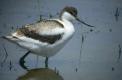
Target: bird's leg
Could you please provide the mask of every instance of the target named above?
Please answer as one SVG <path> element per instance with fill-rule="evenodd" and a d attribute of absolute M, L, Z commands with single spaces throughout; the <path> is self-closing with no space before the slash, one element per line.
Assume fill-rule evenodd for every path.
<path fill-rule="evenodd" d="M 27 70 L 28 68 L 24 65 L 25 61 L 24 60 L 28 55 L 30 52 L 29 50 L 26 54 L 25 52 L 25 55 L 22 56 L 19 61 L 19 64 L 22 68 Z"/>
<path fill-rule="evenodd" d="M 45 62 L 45 68 L 48 68 L 48 57 L 46 57 Z"/>

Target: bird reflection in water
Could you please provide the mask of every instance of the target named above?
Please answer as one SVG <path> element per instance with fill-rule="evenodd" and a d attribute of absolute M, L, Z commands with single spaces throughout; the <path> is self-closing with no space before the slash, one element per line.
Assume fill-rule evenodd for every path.
<path fill-rule="evenodd" d="M 23 75 L 16 80 L 65 80 L 61 77 L 63 76 L 58 75 L 60 74 L 58 73 L 54 70 L 47 68 L 41 68 L 37 69 L 33 69 L 29 70 L 28 71 L 25 75 Z"/>
<path fill-rule="evenodd" d="M 56 68 L 53 70 L 46 66 L 49 65 L 45 63 L 45 68 L 40 68 L 30 69 L 26 67 L 24 63 L 25 63 L 24 58 L 25 60 L 25 56 L 26 56 L 31 52 L 27 52 L 24 56 L 21 57 L 19 63 L 20 61 L 20 65 L 23 69 L 27 70 L 27 73 L 17 78 L 19 79 L 16 80 L 64 80 L 62 76 L 61 77 L 59 73 L 56 69 Z"/>

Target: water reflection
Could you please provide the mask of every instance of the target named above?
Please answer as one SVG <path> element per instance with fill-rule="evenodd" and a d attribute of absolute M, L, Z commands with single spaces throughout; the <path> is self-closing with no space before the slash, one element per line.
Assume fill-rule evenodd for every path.
<path fill-rule="evenodd" d="M 28 70 L 28 72 L 24 75 L 20 76 L 17 80 L 63 80 L 62 76 L 59 76 L 61 75 L 54 70 L 47 68 L 40 68 L 38 69 L 34 69 Z"/>

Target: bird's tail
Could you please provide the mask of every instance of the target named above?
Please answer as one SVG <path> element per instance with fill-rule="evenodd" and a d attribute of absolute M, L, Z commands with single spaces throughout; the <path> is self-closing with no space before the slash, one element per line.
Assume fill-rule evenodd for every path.
<path fill-rule="evenodd" d="M 0 37 L 11 42 L 15 42 L 19 40 L 17 37 L 11 36 L 2 36 Z"/>

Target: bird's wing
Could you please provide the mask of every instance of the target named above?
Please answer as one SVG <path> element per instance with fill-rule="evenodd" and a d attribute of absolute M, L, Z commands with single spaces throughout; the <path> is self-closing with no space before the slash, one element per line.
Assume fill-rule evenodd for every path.
<path fill-rule="evenodd" d="M 27 28 L 31 31 L 32 31 L 32 30 L 41 35 L 55 35 L 64 33 L 64 25 L 58 21 L 56 20 L 43 20 L 34 24 L 30 24 L 25 26 Z"/>
<path fill-rule="evenodd" d="M 63 24 L 62 24 L 55 20 L 43 20 L 45 21 L 41 21 L 34 24 L 30 24 L 23 27 L 17 30 L 13 35 L 14 36 L 19 38 L 19 37 L 23 36 L 29 38 L 31 38 L 35 40 L 39 40 L 39 41 L 51 44 L 55 43 L 57 41 L 62 38 L 62 37 L 64 33 L 64 28 Z"/>

